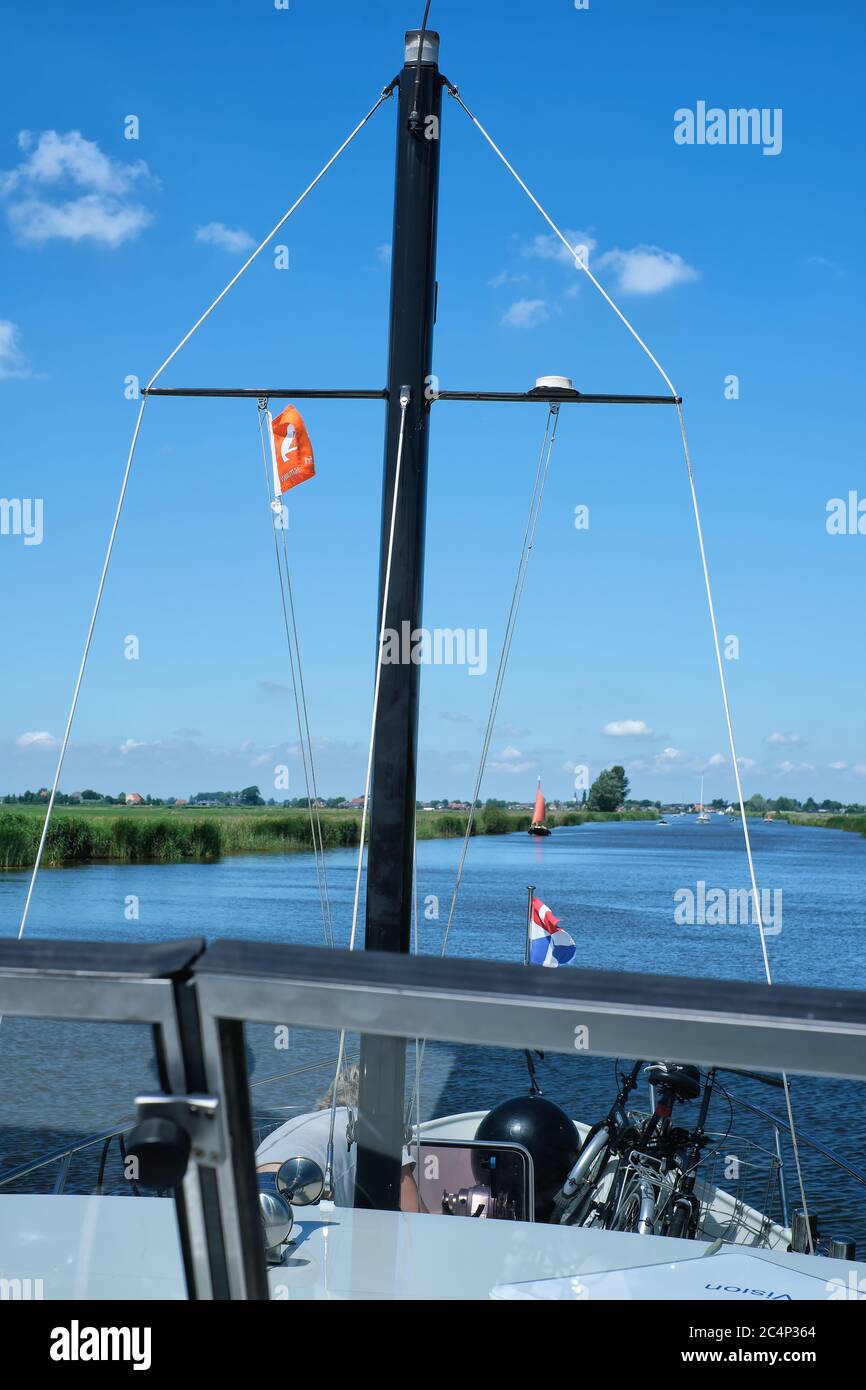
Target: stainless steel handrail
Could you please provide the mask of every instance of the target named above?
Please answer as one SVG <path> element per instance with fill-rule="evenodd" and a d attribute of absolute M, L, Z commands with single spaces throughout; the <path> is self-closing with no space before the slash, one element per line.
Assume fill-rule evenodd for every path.
<path fill-rule="evenodd" d="M 53 1191 L 54 1196 L 63 1192 L 70 1161 L 73 1155 L 127 1133 L 136 1123 L 135 1117 L 131 1117 L 125 1124 L 118 1128 L 89 1136 L 75 1144 L 54 1150 L 38 1159 L 30 1161 L 4 1173 L 0 1173 L 0 1188 L 56 1162 L 62 1164 Z M 250 1090 L 266 1085 L 296 1077 L 328 1065 L 335 1066 L 338 1057 L 329 1055 L 299 1068 L 275 1074 L 250 1083 Z M 353 1056 L 346 1061 L 357 1060 Z"/>
<path fill-rule="evenodd" d="M 65 1169 L 60 1172 L 65 1181 L 65 1174 L 72 1156 L 89 1148 L 110 1140 L 128 1132 L 136 1122 L 132 1116 L 128 1121 L 118 1128 L 90 1136 L 74 1144 L 55 1150 L 39 1159 L 30 1161 L 4 1173 L 0 1173 L 0 1188 L 55 1162 L 65 1163 Z M 62 1191 L 63 1185 L 55 1185 L 55 1193 Z"/>
<path fill-rule="evenodd" d="M 854 1165 L 830 1148 L 801 1130 L 798 1125 L 797 1130 L 797 1141 L 820 1153 L 836 1165 L 866 1187 L 866 1173 Z M 732 1102 L 740 1106 L 773 1125 L 778 1133 L 791 1133 L 788 1121 L 748 1101 L 733 1093 L 727 1092 Z"/>

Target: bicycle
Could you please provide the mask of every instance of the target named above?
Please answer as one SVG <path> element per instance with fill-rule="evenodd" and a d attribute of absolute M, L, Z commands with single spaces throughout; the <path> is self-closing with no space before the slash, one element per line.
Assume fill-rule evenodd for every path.
<path fill-rule="evenodd" d="M 682 1186 L 689 1176 L 693 1189 L 695 1162 L 686 1163 L 685 1154 L 700 1156 L 706 1111 L 703 1106 L 698 1128 L 690 1131 L 676 1127 L 672 1122 L 675 1105 L 695 1100 L 701 1094 L 701 1077 L 696 1067 L 681 1063 L 655 1062 L 646 1066 L 646 1078 L 657 1094 L 654 1111 L 638 1129 L 634 1138 L 625 1132 L 618 1145 L 616 1169 L 599 1212 L 598 1223 L 606 1229 L 646 1234 L 668 1234 L 672 1215 L 676 1210 L 678 1229 L 682 1228 L 684 1208 L 687 1219 L 692 1215 L 692 1207 Z"/>
<path fill-rule="evenodd" d="M 700 1205 L 694 1195 L 695 1172 L 705 1140 L 705 1124 L 713 1085 L 707 1085 L 696 1129 L 680 1130 L 671 1124 L 675 1104 L 695 1100 L 702 1090 L 699 1069 L 682 1063 L 658 1062 L 646 1066 L 646 1077 L 658 1094 L 653 1113 L 641 1124 L 625 1109 L 629 1097 L 636 1087 L 643 1061 L 637 1060 L 629 1073 L 622 1075 L 619 1090 L 606 1119 L 589 1130 L 576 1162 L 554 1202 L 553 1222 L 646 1234 L 696 1231 Z"/>

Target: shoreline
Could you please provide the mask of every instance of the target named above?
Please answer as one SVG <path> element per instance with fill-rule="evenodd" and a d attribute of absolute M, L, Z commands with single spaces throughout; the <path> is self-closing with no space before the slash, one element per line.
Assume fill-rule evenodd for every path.
<path fill-rule="evenodd" d="M 215 862 L 229 856 L 251 853 L 311 853 L 313 844 L 309 813 L 299 810 L 217 808 L 200 811 L 129 807 L 83 809 L 63 807 L 54 811 L 42 863 L 45 868 L 74 867 L 89 863 L 160 863 Z M 33 867 L 45 816 L 38 808 L 0 810 L 0 870 L 19 871 Z M 357 848 L 360 836 L 360 812 L 320 810 L 322 849 Z M 489 807 L 476 811 L 472 835 L 517 833 L 528 830 L 532 812 Z M 469 813 L 455 811 L 419 812 L 417 824 L 417 840 L 461 838 L 465 833 Z M 578 825 L 593 821 L 655 820 L 658 813 L 645 811 L 604 812 L 582 811 L 553 812 L 547 819 L 551 828 Z"/>
<path fill-rule="evenodd" d="M 810 813 L 794 812 L 783 812 L 778 815 L 793 826 L 800 826 L 838 830 L 859 834 L 866 838 L 866 815 L 839 815 L 817 816 Z"/>

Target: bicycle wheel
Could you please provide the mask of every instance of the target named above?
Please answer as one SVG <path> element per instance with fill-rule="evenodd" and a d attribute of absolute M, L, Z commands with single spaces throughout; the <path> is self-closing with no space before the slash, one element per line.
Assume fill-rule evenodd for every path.
<path fill-rule="evenodd" d="M 630 1233 L 636 1233 L 640 1216 L 641 1202 L 641 1193 L 639 1184 L 637 1179 L 632 1179 L 625 1186 L 617 1208 L 613 1214 L 607 1229 Z"/>
<path fill-rule="evenodd" d="M 679 1197 L 675 1198 L 669 1224 L 665 1234 L 672 1238 L 688 1239 L 691 1235 L 692 1220 L 694 1215 L 694 1199 L 682 1193 Z"/>

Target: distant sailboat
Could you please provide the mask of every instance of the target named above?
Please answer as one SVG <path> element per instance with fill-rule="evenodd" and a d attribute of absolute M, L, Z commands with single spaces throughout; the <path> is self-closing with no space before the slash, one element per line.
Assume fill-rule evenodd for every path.
<path fill-rule="evenodd" d="M 539 777 L 532 822 L 527 833 L 533 836 L 540 837 L 547 836 L 551 833 L 545 823 L 546 813 L 545 802 L 541 788 L 541 782 Z"/>
<path fill-rule="evenodd" d="M 705 812 L 704 805 L 704 778 L 702 774 L 701 781 L 701 789 L 699 813 L 697 817 L 697 822 L 703 824 L 710 823 L 711 817 Z"/>

